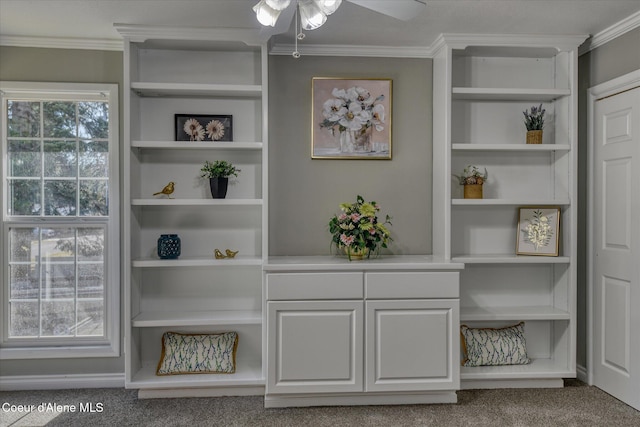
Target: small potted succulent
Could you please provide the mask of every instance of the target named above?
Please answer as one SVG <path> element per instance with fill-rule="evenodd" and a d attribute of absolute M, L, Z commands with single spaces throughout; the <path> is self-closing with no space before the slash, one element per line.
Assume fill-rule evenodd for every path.
<path fill-rule="evenodd" d="M 542 103 L 539 107 L 533 106 L 530 109 L 523 112 L 524 117 L 524 121 L 527 131 L 526 144 L 540 144 L 542 143 L 545 109 L 542 108 Z"/>
<path fill-rule="evenodd" d="M 488 180 L 488 173 L 485 167 L 484 174 L 480 172 L 477 166 L 469 165 L 463 169 L 462 175 L 454 175 L 458 180 L 460 185 L 464 185 L 464 199 L 483 199 L 483 184 Z"/>
<path fill-rule="evenodd" d="M 240 170 L 227 161 L 221 160 L 217 160 L 213 162 L 206 161 L 201 169 L 201 177 L 209 179 L 212 197 L 215 198 L 225 198 L 227 192 L 229 176 L 233 176 L 237 177 Z"/>

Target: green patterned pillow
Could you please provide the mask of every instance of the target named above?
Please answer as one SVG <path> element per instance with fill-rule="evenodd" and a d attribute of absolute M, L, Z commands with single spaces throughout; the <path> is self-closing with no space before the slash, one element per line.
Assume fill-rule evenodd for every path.
<path fill-rule="evenodd" d="M 510 365 L 529 364 L 530 360 L 527 355 L 526 344 L 524 333 L 524 322 L 521 322 L 516 325 L 498 329 L 490 328 L 471 328 L 465 325 L 461 325 L 461 331 L 462 345 L 465 358 L 462 362 L 462 366 L 505 365 Z"/>
<path fill-rule="evenodd" d="M 238 336 L 236 332 L 231 332 L 215 334 L 184 334 L 172 332 L 165 332 L 162 338 L 162 352 L 156 372 L 159 375 L 214 373 L 235 373 L 236 350 L 238 343 Z"/>

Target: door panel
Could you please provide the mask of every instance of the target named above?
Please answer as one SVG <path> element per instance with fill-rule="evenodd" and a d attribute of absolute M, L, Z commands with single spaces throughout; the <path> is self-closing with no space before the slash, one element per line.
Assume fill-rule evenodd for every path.
<path fill-rule="evenodd" d="M 426 300 L 366 301 L 366 391 L 409 391 L 455 389 L 459 388 L 459 370 L 457 352 L 458 344 L 459 300 L 438 299 Z"/>
<path fill-rule="evenodd" d="M 594 107 L 593 148 L 593 197 L 592 201 L 593 251 L 592 255 L 593 276 L 592 304 L 593 316 L 593 358 L 592 362 L 593 384 L 635 408 L 640 409 L 640 326 L 640 245 L 640 188 L 638 174 L 640 167 L 640 87 L 596 101 Z"/>
<path fill-rule="evenodd" d="M 268 356 L 267 394 L 326 392 L 350 392 L 363 390 L 363 301 L 278 301 L 268 303 Z"/>

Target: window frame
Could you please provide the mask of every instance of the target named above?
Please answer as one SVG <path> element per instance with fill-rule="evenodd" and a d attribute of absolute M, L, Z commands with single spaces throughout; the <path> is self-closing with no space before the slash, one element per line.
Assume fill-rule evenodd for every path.
<path fill-rule="evenodd" d="M 118 84 L 17 82 L 0 81 L 0 99 L 2 119 L 0 127 L 2 146 L 2 162 L 0 166 L 2 178 L 2 228 L 0 232 L 0 260 L 2 267 L 0 302 L 0 360 L 54 358 L 99 357 L 120 357 L 120 294 L 121 290 L 120 251 L 119 146 L 120 144 L 118 90 Z M 7 133 L 7 99 L 42 100 L 103 100 L 109 103 L 109 171 L 108 182 L 109 214 L 105 217 L 11 216 L 7 215 L 9 203 L 8 196 L 7 163 L 8 154 Z M 104 337 L 34 338 L 9 338 L 9 273 L 8 232 L 11 227 L 45 227 L 49 226 L 56 227 L 64 226 L 76 228 L 97 226 L 105 228 L 104 269 Z"/>

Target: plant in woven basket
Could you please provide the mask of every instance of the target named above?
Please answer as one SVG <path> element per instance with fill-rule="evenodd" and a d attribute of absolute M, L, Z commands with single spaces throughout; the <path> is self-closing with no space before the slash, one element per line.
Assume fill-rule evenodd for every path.
<path fill-rule="evenodd" d="M 524 119 L 524 123 L 528 131 L 537 130 L 542 130 L 544 126 L 544 117 L 546 110 L 542 108 L 542 103 L 537 107 L 533 106 L 528 110 L 523 111 Z"/>
<path fill-rule="evenodd" d="M 484 174 L 480 172 L 477 166 L 469 165 L 464 168 L 462 175 L 453 175 L 459 180 L 459 184 L 463 185 L 467 185 L 482 184 L 487 181 L 488 177 L 488 173 L 485 167 Z"/>

